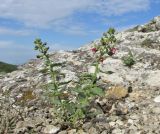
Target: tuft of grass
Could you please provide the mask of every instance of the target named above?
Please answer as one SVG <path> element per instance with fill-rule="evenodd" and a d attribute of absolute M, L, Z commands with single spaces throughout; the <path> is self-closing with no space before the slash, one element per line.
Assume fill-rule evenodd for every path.
<path fill-rule="evenodd" d="M 142 47 L 152 48 L 153 46 L 152 45 L 153 41 L 150 39 L 145 39 L 141 44 Z"/>
<path fill-rule="evenodd" d="M 119 86 L 116 86 L 112 87 L 113 88 L 107 90 L 106 92 L 107 98 L 114 99 L 120 99 L 125 98 L 128 94 L 128 90 L 126 88 Z"/>
<path fill-rule="evenodd" d="M 131 51 L 129 49 L 128 55 L 123 57 L 122 56 L 122 60 L 124 64 L 124 65 L 130 68 L 136 63 L 136 62 L 133 55 Z"/>

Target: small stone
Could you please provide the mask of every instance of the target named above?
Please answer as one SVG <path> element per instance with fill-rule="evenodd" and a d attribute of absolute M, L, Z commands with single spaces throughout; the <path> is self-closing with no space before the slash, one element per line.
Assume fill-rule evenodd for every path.
<path fill-rule="evenodd" d="M 128 119 L 128 123 L 131 124 L 135 123 L 134 122 L 132 119 Z"/>
<path fill-rule="evenodd" d="M 38 116 L 35 120 L 35 125 L 38 126 L 42 124 L 44 120 L 43 118 L 39 117 Z"/>
<path fill-rule="evenodd" d="M 68 134 L 77 134 L 77 130 L 76 129 L 72 129 L 68 131 Z"/>
<path fill-rule="evenodd" d="M 131 115 L 130 118 L 134 120 L 138 120 L 139 118 L 139 116 L 137 115 Z"/>
<path fill-rule="evenodd" d="M 123 134 L 121 130 L 117 128 L 118 129 L 114 129 L 112 132 L 112 134 Z"/>
<path fill-rule="evenodd" d="M 157 108 L 153 108 L 152 111 L 152 112 L 156 114 L 160 114 L 160 107 L 155 107 Z"/>
<path fill-rule="evenodd" d="M 95 66 L 92 66 L 88 67 L 88 72 L 92 74 L 93 73 L 95 73 L 96 67 Z"/>
<path fill-rule="evenodd" d="M 58 133 L 59 134 L 67 134 L 67 131 L 65 130 Z"/>
<path fill-rule="evenodd" d="M 49 125 L 45 127 L 43 131 L 45 134 L 56 134 L 60 129 L 60 127 L 58 127 L 51 125 Z"/>
<path fill-rule="evenodd" d="M 156 71 L 152 71 L 149 75 L 148 78 L 145 82 L 149 85 L 153 87 L 160 87 L 160 78 L 159 80 L 160 76 L 160 70 Z"/>
<path fill-rule="evenodd" d="M 108 134 L 108 132 L 109 131 L 105 130 L 100 134 Z"/>
<path fill-rule="evenodd" d="M 158 96 L 154 99 L 154 102 L 160 103 L 160 95 Z"/>
<path fill-rule="evenodd" d="M 91 122 L 86 122 L 88 123 L 83 124 L 82 128 L 85 130 L 90 130 L 88 129 L 92 126 Z"/>
<path fill-rule="evenodd" d="M 137 131 L 137 127 L 133 125 L 132 125 L 128 128 L 131 130 Z"/>
<path fill-rule="evenodd" d="M 35 126 L 34 121 L 28 118 L 26 118 L 25 121 L 20 121 L 16 124 L 15 133 L 24 132 L 28 129 L 26 128 L 34 128 Z"/>
<path fill-rule="evenodd" d="M 101 122 L 97 122 L 94 127 L 99 131 L 102 131 L 108 129 L 110 127 L 108 123 Z"/>
<path fill-rule="evenodd" d="M 88 134 L 85 132 L 81 129 L 82 130 L 78 130 L 77 134 Z"/>
<path fill-rule="evenodd" d="M 121 126 L 124 124 L 121 120 L 117 120 L 116 123 Z"/>
<path fill-rule="evenodd" d="M 42 128 L 42 126 L 39 126 L 36 128 L 35 129 L 36 132 L 40 132 Z"/>
<path fill-rule="evenodd" d="M 98 133 L 96 129 L 97 128 L 91 127 L 89 130 L 89 134 L 98 134 Z"/>
<path fill-rule="evenodd" d="M 111 126 L 115 126 L 116 122 L 109 122 L 110 127 Z"/>

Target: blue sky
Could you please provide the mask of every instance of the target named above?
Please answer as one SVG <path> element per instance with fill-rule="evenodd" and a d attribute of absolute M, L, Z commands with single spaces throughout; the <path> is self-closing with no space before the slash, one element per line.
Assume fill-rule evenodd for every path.
<path fill-rule="evenodd" d="M 42 39 L 44 41 L 48 42 L 48 44 L 51 48 L 51 50 L 70 50 L 75 49 L 96 39 L 101 37 L 102 33 L 106 31 L 110 27 L 114 27 L 119 30 L 123 30 L 136 25 L 146 23 L 154 17 L 160 15 L 160 0 L 0 0 L 0 61 L 4 61 L 9 63 L 18 64 L 23 64 L 28 60 L 35 57 L 36 52 L 32 49 L 34 48 L 33 42 L 37 37 Z"/>

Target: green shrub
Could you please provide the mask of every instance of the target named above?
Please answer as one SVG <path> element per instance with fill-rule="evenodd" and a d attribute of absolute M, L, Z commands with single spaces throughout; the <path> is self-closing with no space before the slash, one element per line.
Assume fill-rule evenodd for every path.
<path fill-rule="evenodd" d="M 135 64 L 135 60 L 133 55 L 131 51 L 129 49 L 128 55 L 123 57 L 122 56 L 122 60 L 125 65 L 126 66 L 131 67 Z"/>
<path fill-rule="evenodd" d="M 115 29 L 113 28 L 109 28 L 109 29 L 105 34 L 104 32 L 103 36 L 100 41 L 101 43 L 101 45 L 95 45 L 94 48 L 90 49 L 95 53 L 98 53 L 98 59 L 100 62 L 104 62 L 103 61 L 105 58 L 106 54 L 110 56 L 114 55 L 115 54 L 117 50 L 114 46 L 116 41 L 115 34 Z"/>

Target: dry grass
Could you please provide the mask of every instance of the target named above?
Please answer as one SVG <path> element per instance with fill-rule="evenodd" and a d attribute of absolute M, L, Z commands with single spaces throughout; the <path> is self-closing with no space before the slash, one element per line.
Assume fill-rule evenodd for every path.
<path fill-rule="evenodd" d="M 107 89 L 106 94 L 107 98 L 114 99 L 120 99 L 125 98 L 128 94 L 128 90 L 126 88 L 119 86 L 113 86 L 115 87 L 111 87 L 110 89 Z"/>

